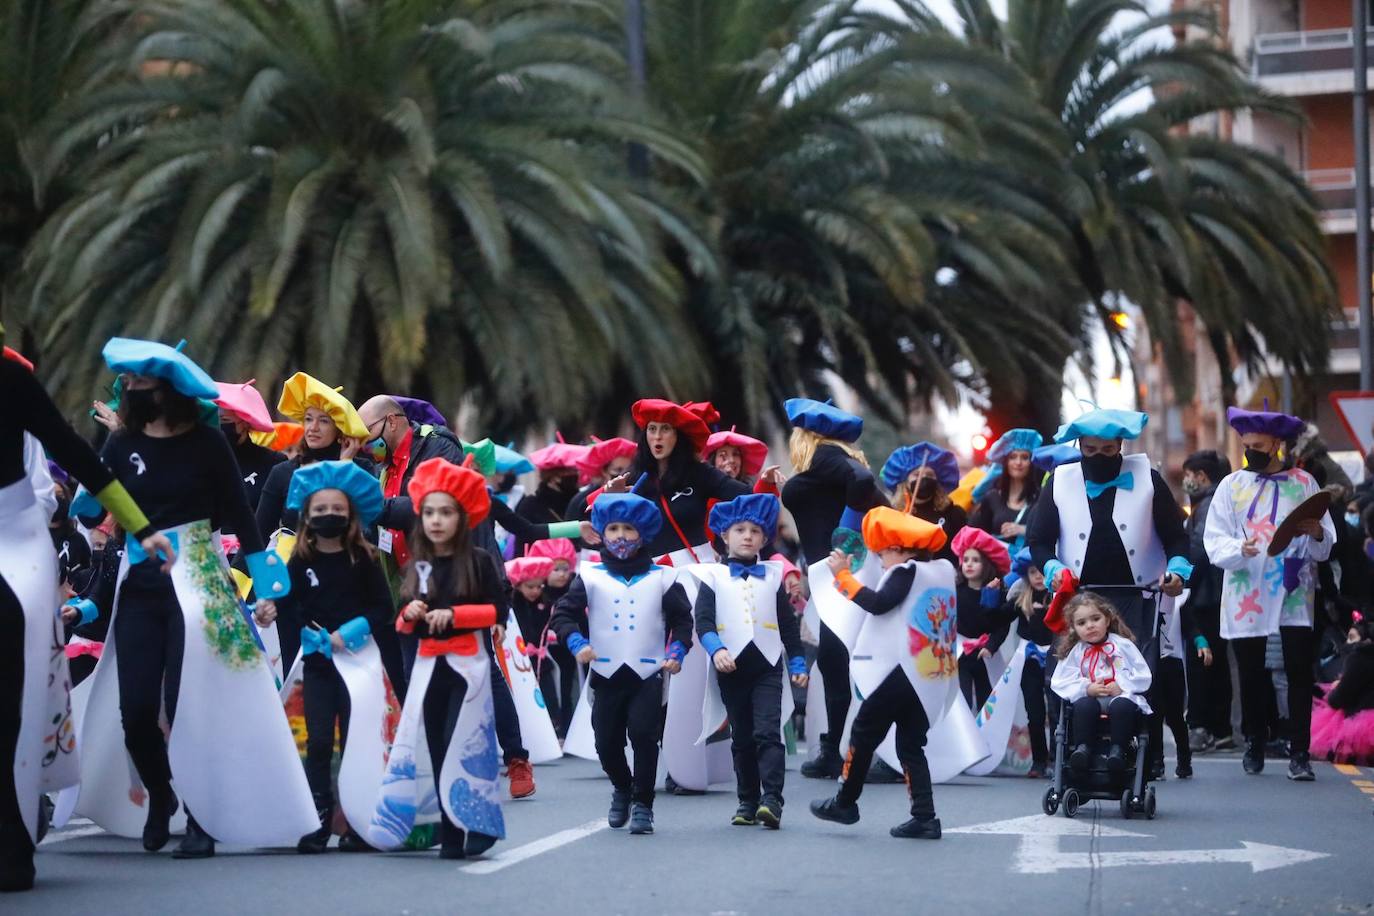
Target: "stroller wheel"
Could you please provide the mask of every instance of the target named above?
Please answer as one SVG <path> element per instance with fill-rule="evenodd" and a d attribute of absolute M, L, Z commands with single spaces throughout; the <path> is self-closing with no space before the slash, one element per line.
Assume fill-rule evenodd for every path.
<path fill-rule="evenodd" d="M 1131 791 L 1129 788 L 1123 791 L 1120 801 L 1120 808 L 1123 819 L 1131 819 L 1135 810 Z"/>
<path fill-rule="evenodd" d="M 1151 786 L 1145 790 L 1145 796 L 1144 811 L 1147 819 L 1155 819 L 1157 806 L 1155 789 Z"/>
<path fill-rule="evenodd" d="M 1047 788 L 1042 797 L 1042 809 L 1045 815 L 1052 816 L 1056 814 L 1060 805 L 1060 799 L 1052 786 Z"/>
<path fill-rule="evenodd" d="M 1071 788 L 1065 791 L 1062 801 L 1064 816 L 1068 818 L 1074 818 L 1078 812 L 1080 803 L 1079 795 L 1077 790 Z"/>

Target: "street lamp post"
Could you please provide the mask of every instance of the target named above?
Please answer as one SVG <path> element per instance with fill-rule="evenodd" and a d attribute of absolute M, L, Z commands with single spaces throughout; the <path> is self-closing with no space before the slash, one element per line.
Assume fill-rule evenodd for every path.
<path fill-rule="evenodd" d="M 1366 391 L 1374 389 L 1374 314 L 1371 310 L 1370 195 L 1370 160 L 1369 113 L 1367 95 L 1367 0 L 1352 0 L 1352 20 L 1354 135 L 1356 158 L 1355 190 L 1356 232 L 1356 287 L 1359 328 L 1360 363 L 1360 389 Z"/>
<path fill-rule="evenodd" d="M 645 12 L 643 0 L 625 0 L 625 23 L 627 46 L 627 60 L 633 89 L 637 97 L 643 98 L 646 84 L 646 56 Z M 638 178 L 648 177 L 649 169 L 648 152 L 642 144 L 631 143 L 628 153 L 630 175 Z"/>

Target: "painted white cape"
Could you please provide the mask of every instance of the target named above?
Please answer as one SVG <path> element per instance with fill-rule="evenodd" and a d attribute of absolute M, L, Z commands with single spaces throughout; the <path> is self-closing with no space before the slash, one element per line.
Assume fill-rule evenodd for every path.
<path fill-rule="evenodd" d="M 525 640 L 513 611 L 506 622 L 505 637 L 501 649 L 504 654 L 502 669 L 506 673 L 517 711 L 520 726 L 522 742 L 529 753 L 531 763 L 537 764 L 557 760 L 563 755 L 552 720 L 534 670 L 532 659 L 523 653 Z M 544 664 L 555 664 L 546 659 Z"/>
<path fill-rule="evenodd" d="M 389 696 L 393 696 L 375 642 L 369 638 L 359 650 L 335 652 L 331 661 L 345 684 L 349 697 L 348 729 L 337 777 L 338 798 L 345 817 L 356 834 L 364 835 L 374 812 L 388 747 L 387 732 Z M 298 655 L 281 688 L 280 697 L 284 704 L 302 679 L 304 656 Z"/>
<path fill-rule="evenodd" d="M 57 564 L 44 515 L 37 503 L 28 477 L 0 490 L 0 576 L 18 600 L 24 616 L 23 679 L 20 703 L 20 728 L 12 767 L 14 784 L 23 820 L 32 840 L 37 840 L 40 794 L 74 785 L 79 778 L 74 726 L 71 716 L 70 681 L 58 609 L 60 602 Z"/>
<path fill-rule="evenodd" d="M 290 728 L 281 707 L 276 680 L 240 609 L 228 571 L 204 521 L 173 528 L 179 552 L 170 577 L 186 624 L 176 721 L 169 732 L 168 753 L 175 790 L 206 832 L 224 844 L 251 846 L 294 845 L 301 835 L 318 828 L 318 819 Z M 117 678 L 116 604 L 107 640 L 95 672 L 81 686 L 91 685 L 79 733 L 82 752 L 81 794 L 74 810 L 113 834 L 140 837 L 146 817 L 146 796 L 124 747 Z M 121 583 L 128 570 L 127 558 L 120 570 Z"/>
<path fill-rule="evenodd" d="M 1027 640 L 1013 635 L 1004 640 L 999 652 L 989 659 L 990 679 L 994 660 L 999 661 L 1000 674 L 993 682 L 989 697 L 975 717 L 975 722 L 990 752 L 986 759 L 968 770 L 970 775 L 984 776 L 996 773 L 1006 775 L 1026 775 L 1032 762 L 1029 750 L 1028 720 L 1022 696 L 1021 679 L 1025 664 Z"/>
<path fill-rule="evenodd" d="M 423 656 L 416 659 L 395 739 L 387 759 L 375 808 L 365 833 L 368 843 L 382 850 L 400 849 L 416 825 L 438 822 L 440 803 L 452 822 L 463 829 L 504 839 L 505 829 L 499 798 L 499 759 L 495 734 L 489 659 L 482 648 L 472 656 L 446 655 L 439 658 Z M 438 790 L 424 729 L 423 703 L 435 669 L 438 664 L 448 664 L 466 683 L 466 692 L 448 748 L 439 769 Z"/>
<path fill-rule="evenodd" d="M 593 701 L 589 668 L 587 675 L 584 679 L 575 711 L 563 744 L 563 753 L 594 761 L 599 760 L 595 747 L 594 735 L 591 723 L 591 709 Z"/>
<path fill-rule="evenodd" d="M 727 723 L 723 715 L 713 722 L 703 719 L 711 663 L 705 650 L 696 639 L 682 663 L 681 672 L 666 676 L 667 707 L 662 743 L 662 761 L 668 773 L 679 786 L 696 791 L 703 791 L 713 784 L 734 782 L 733 762 L 728 740 L 704 744 L 700 740 L 703 734 L 715 734 Z M 694 575 L 684 574 L 684 567 L 676 567 L 678 571 L 676 581 L 686 592 L 689 603 L 694 604 L 700 582 Z M 707 547 L 697 547 L 694 552 L 706 562 L 713 562 L 716 554 Z M 669 556 L 687 563 L 694 562 L 684 549 Z"/>

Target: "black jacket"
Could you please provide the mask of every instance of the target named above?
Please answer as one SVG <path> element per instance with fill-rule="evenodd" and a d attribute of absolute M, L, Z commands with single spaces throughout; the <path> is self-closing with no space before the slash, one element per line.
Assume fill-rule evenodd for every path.
<path fill-rule="evenodd" d="M 1223 571 L 1211 563 L 1204 546 L 1204 538 L 1207 516 L 1216 488 L 1214 484 L 1204 491 L 1194 496 L 1191 501 L 1191 512 L 1185 524 L 1189 540 L 1189 559 L 1194 568 L 1188 584 L 1191 591 L 1189 604 L 1199 608 L 1219 607 L 1221 603 Z"/>
<path fill-rule="evenodd" d="M 460 441 L 448 428 L 411 423 L 412 437 L 409 462 L 403 475 L 399 495 L 384 500 L 384 507 L 377 523 L 379 527 L 408 534 L 413 529 L 416 516 L 406 489 L 417 468 L 424 462 L 433 458 L 442 458 L 454 464 L 461 465 L 466 457 Z M 379 476 L 386 468 L 380 465 L 375 471 Z"/>

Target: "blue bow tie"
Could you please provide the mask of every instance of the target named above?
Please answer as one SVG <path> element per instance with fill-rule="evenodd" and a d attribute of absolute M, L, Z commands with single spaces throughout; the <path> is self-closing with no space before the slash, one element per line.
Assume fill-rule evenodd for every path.
<path fill-rule="evenodd" d="M 1113 480 L 1101 483 L 1085 480 L 1085 489 L 1089 499 L 1095 499 L 1111 488 L 1117 488 L 1121 490 L 1130 491 L 1134 488 L 1133 472 L 1125 471 Z"/>
<path fill-rule="evenodd" d="M 1028 641 L 1025 648 L 1024 653 L 1027 661 L 1036 661 L 1043 667 L 1045 666 L 1047 653 L 1040 650 L 1038 646 Z"/>
<path fill-rule="evenodd" d="M 317 653 L 322 655 L 327 659 L 332 659 L 332 645 L 330 633 L 323 629 L 316 630 L 309 627 L 303 627 L 301 633 L 301 651 L 303 656 Z"/>
<path fill-rule="evenodd" d="M 761 579 L 765 578 L 767 573 L 767 567 L 762 563 L 757 563 L 749 565 L 734 560 L 730 560 L 729 565 L 732 578 L 747 578 L 751 576 Z"/>

